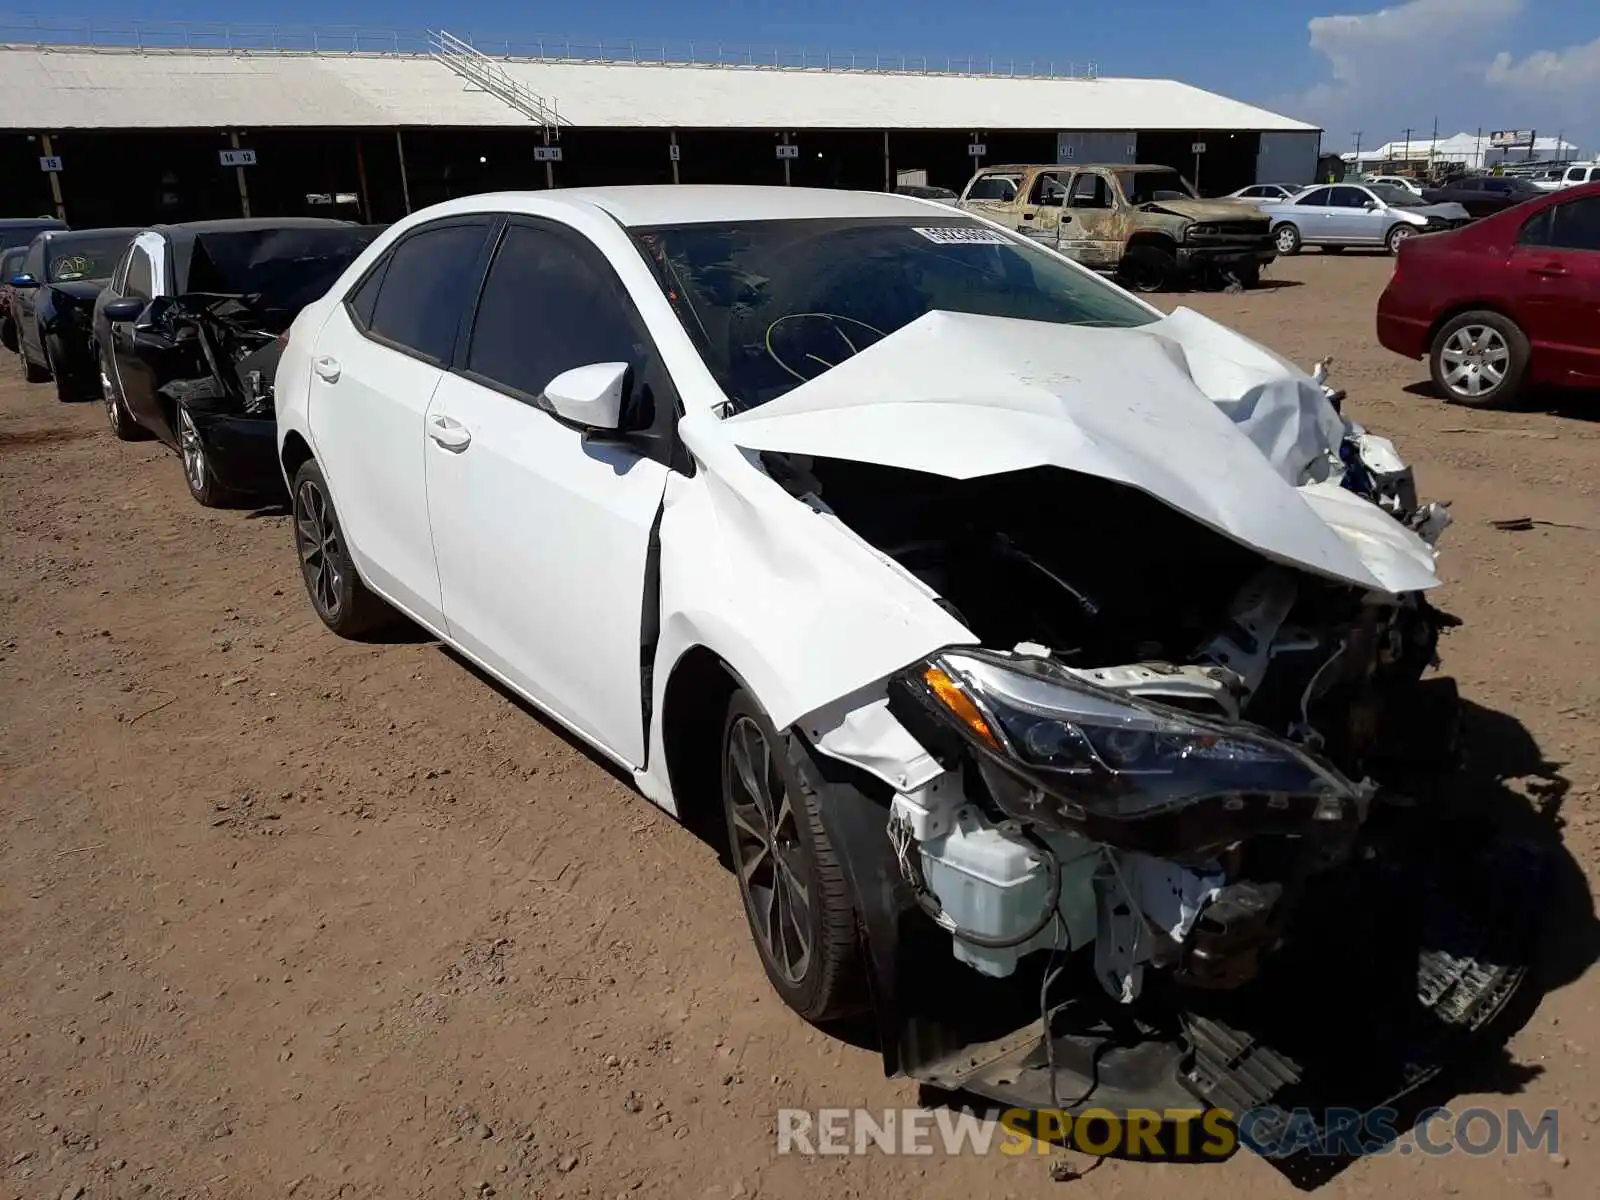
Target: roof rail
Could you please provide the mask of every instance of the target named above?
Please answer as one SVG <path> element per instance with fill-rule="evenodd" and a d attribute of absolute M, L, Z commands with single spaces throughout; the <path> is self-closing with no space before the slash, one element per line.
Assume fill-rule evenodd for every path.
<path fill-rule="evenodd" d="M 468 84 L 498 98 L 513 108 L 523 113 L 543 128 L 558 134 L 563 121 L 554 102 L 548 102 L 511 75 L 501 63 L 480 52 L 468 42 L 441 29 L 428 31 L 429 53 L 432 58 L 444 64 Z"/>

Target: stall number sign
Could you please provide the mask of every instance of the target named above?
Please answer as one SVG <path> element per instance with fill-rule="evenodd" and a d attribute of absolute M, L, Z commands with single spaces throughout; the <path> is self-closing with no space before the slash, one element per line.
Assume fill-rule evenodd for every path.
<path fill-rule="evenodd" d="M 558 146 L 539 146 L 534 148 L 534 161 L 539 162 L 562 162 L 562 148 Z"/>
<path fill-rule="evenodd" d="M 1191 144 L 1191 153 L 1196 154 L 1202 154 L 1206 152 L 1206 143 L 1202 142 L 1196 142 Z"/>
<path fill-rule="evenodd" d="M 43 156 L 39 158 L 40 170 L 44 172 L 59 172 L 63 170 L 63 160 L 61 156 Z"/>
<path fill-rule="evenodd" d="M 987 148 L 986 143 L 969 143 L 967 150 L 969 157 L 975 158 L 984 157 L 987 153 Z"/>
<path fill-rule="evenodd" d="M 797 145 L 785 144 L 780 144 L 775 147 L 777 159 L 797 159 L 799 156 L 799 148 Z"/>
<path fill-rule="evenodd" d="M 680 155 L 681 147 L 676 144 L 669 145 L 669 161 L 676 162 L 680 161 Z"/>
<path fill-rule="evenodd" d="M 221 164 L 225 167 L 243 167 L 256 165 L 257 161 L 256 151 L 247 149 L 227 149 L 219 151 Z"/>

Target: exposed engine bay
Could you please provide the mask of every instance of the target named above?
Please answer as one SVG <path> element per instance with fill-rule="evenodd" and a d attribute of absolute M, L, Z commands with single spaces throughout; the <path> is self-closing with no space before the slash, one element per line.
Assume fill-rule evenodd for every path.
<path fill-rule="evenodd" d="M 954 957 L 987 977 L 1010 977 L 1027 954 L 1093 949 L 1094 975 L 1115 1002 L 1134 1002 L 1149 969 L 1166 969 L 1181 987 L 1228 990 L 1251 980 L 1281 937 L 1308 878 L 1346 861 L 1379 791 L 1385 709 L 1406 705 L 1423 672 L 1436 663 L 1440 630 L 1451 622 L 1419 593 L 1388 595 L 1282 565 L 1130 486 L 1049 466 L 962 480 L 868 463 L 767 452 L 766 470 L 793 493 L 834 516 L 924 584 L 979 643 L 949 649 L 897 675 L 888 685 L 888 711 L 945 769 L 931 783 L 895 795 L 886 832 L 920 907 L 951 939 Z M 1330 478 L 1432 543 L 1450 520 L 1446 506 L 1418 504 L 1410 472 L 1387 442 L 1349 423 Z"/>
<path fill-rule="evenodd" d="M 273 382 L 282 348 L 279 338 L 298 311 L 267 304 L 262 297 L 191 293 L 154 302 L 146 319 L 168 348 L 163 366 L 161 393 L 171 401 L 201 408 L 265 417 L 273 416 Z"/>

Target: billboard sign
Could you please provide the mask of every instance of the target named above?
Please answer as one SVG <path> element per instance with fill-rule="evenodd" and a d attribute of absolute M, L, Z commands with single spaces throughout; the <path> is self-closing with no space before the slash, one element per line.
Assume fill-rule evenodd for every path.
<path fill-rule="evenodd" d="M 1506 149 L 1527 147 L 1531 148 L 1534 144 L 1534 138 L 1535 130 L 1510 130 L 1494 131 L 1490 133 L 1489 140 L 1491 148 Z"/>

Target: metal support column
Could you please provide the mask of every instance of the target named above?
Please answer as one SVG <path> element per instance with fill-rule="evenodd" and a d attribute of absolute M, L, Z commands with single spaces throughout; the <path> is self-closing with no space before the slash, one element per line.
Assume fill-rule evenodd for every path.
<path fill-rule="evenodd" d="M 56 218 L 64 222 L 66 218 L 66 213 L 61 185 L 58 171 L 52 170 L 48 172 L 51 192 Z M 41 146 L 44 157 L 52 159 L 55 155 L 51 135 L 47 134 L 41 134 Z"/>
<path fill-rule="evenodd" d="M 681 153 L 677 138 L 677 133 L 675 129 L 669 131 L 669 157 L 671 165 L 672 181 L 675 185 L 680 183 L 680 169 L 679 162 Z"/>
<path fill-rule="evenodd" d="M 883 148 L 885 191 L 893 193 L 895 189 L 895 182 L 890 149 L 890 135 L 888 130 L 883 130 Z"/>
<path fill-rule="evenodd" d="M 791 186 L 791 159 L 787 157 L 783 158 L 784 176 L 784 182 L 785 186 Z M 789 132 L 785 131 L 782 136 L 782 142 L 786 146 L 790 144 L 790 136 Z"/>
<path fill-rule="evenodd" d="M 364 223 L 375 223 L 371 209 L 367 175 L 365 167 L 362 133 L 358 132 L 355 135 L 356 165 L 360 194 L 362 217 Z"/>
<path fill-rule="evenodd" d="M 401 130 L 397 128 L 395 134 L 399 172 L 405 214 L 410 215 L 412 208 L 409 191 L 408 178 Z"/>
<path fill-rule="evenodd" d="M 236 166 L 235 170 L 241 207 L 241 215 L 247 219 L 252 216 L 245 169 L 243 166 Z M 234 150 L 240 149 L 240 134 L 233 130 L 230 134 L 230 143 Z"/>

